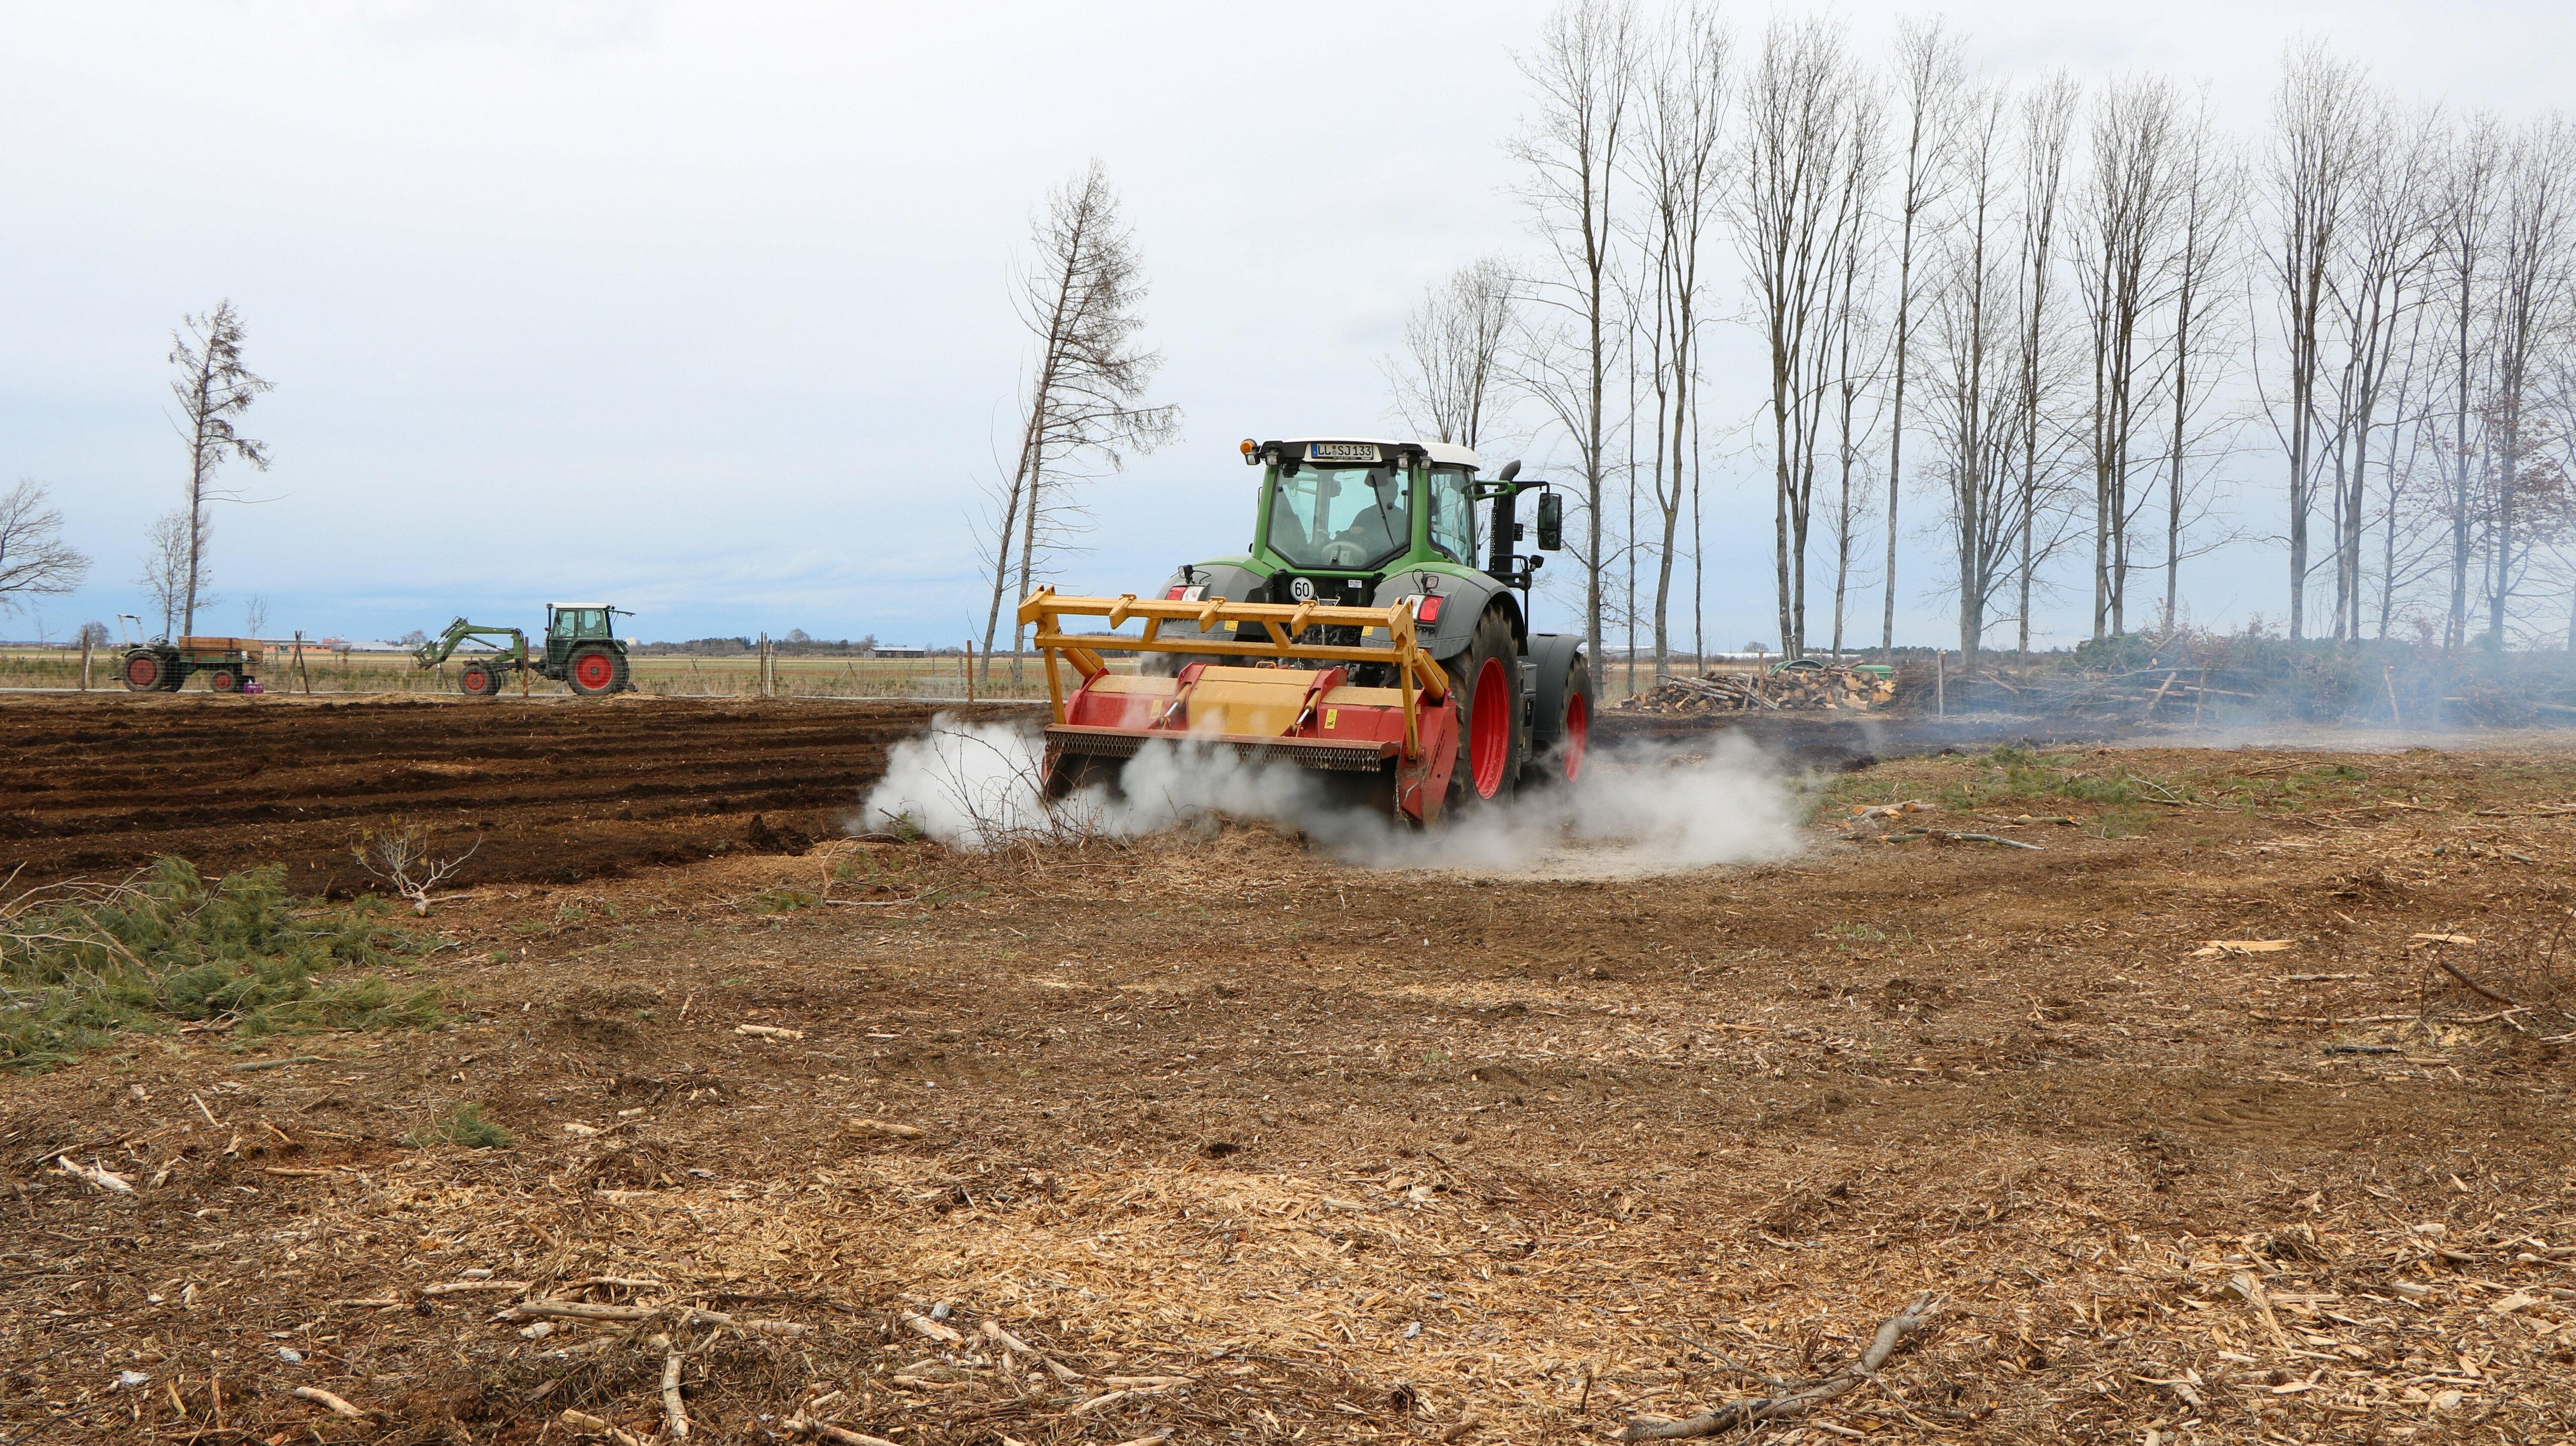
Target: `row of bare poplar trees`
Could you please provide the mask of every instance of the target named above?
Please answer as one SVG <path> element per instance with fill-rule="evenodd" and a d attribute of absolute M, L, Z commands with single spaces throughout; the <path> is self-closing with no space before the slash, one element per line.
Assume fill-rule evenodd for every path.
<path fill-rule="evenodd" d="M 2062 72 L 2018 83 L 1974 74 L 1957 35 L 1936 22 L 1902 24 L 1891 55 L 1868 56 L 1831 20 L 1779 18 L 1747 45 L 1703 4 L 1645 18 L 1626 0 L 1568 0 L 1521 59 L 1533 110 L 1510 146 L 1540 245 L 1535 258 L 1478 260 L 1428 293 L 1390 370 L 1404 420 L 1469 446 L 1526 429 L 1564 438 L 1580 471 L 1582 608 L 1596 657 L 1607 625 L 1647 631 L 1658 677 L 1677 649 L 1685 566 L 1691 652 L 1705 653 L 1701 469 L 1719 452 L 1758 457 L 1773 482 L 1776 603 L 1783 651 L 1842 650 L 1875 584 L 1879 646 L 1892 650 L 1899 586 L 1954 596 L 1964 655 L 2008 636 L 2026 654 L 2037 604 L 2089 586 L 2095 638 L 2188 622 L 2183 563 L 2250 534 L 2247 516 L 2287 550 L 2289 636 L 2380 637 L 2402 624 L 2448 646 L 2576 640 L 2566 603 L 2576 402 L 2576 140 L 2557 117 L 2525 125 L 2404 107 L 2321 44 L 2286 55 L 2263 137 L 2227 135 L 2206 92 L 2149 74 L 2086 87 Z M 1713 352 L 1751 338 L 1762 396 L 1706 396 Z M 1831 621 L 1810 620 L 1811 571 L 1830 575 Z"/>

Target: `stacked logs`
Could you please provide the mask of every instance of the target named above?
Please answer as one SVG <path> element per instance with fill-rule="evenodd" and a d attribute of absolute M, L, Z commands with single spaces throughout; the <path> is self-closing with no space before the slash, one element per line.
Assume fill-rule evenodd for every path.
<path fill-rule="evenodd" d="M 1894 680 L 1876 672 L 1834 665 L 1799 666 L 1761 672 L 1711 672 L 1698 677 L 1674 677 L 1617 705 L 1624 711 L 1667 714 L 1699 714 L 1746 711 L 1865 709 L 1891 702 L 1896 693 Z"/>

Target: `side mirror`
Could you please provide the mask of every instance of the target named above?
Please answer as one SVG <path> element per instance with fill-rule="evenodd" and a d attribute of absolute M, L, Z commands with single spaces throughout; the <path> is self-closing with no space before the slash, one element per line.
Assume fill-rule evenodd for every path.
<path fill-rule="evenodd" d="M 1555 551 L 1563 549 L 1563 495 L 1553 491 L 1541 493 L 1537 507 L 1537 547 L 1543 551 Z"/>

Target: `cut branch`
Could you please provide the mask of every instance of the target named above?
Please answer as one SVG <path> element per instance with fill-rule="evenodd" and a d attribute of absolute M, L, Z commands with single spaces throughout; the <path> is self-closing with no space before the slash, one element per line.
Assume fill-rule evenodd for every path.
<path fill-rule="evenodd" d="M 1678 1421 L 1636 1419 L 1615 1438 L 1623 1442 L 1708 1437 L 1741 1425 L 1803 1416 L 1819 1405 L 1842 1396 L 1872 1378 L 1894 1352 L 1922 1331 L 1938 1307 L 1937 1298 L 1925 1293 L 1880 1326 L 1868 1350 L 1854 1362 L 1835 1373 L 1781 1395 L 1732 1403 L 1718 1410 Z"/>

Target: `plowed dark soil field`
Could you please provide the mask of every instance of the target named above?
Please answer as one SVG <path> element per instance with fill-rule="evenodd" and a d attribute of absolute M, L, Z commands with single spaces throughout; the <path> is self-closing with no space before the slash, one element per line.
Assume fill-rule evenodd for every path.
<path fill-rule="evenodd" d="M 1275 828 L 1243 825 L 980 854 L 869 838 L 744 842 L 752 812 L 822 834 L 901 715 L 750 706 L 502 712 L 354 707 L 273 731 L 278 808 L 337 811 L 114 827 L 151 785 L 94 761 L 141 713 L 100 704 L 71 723 L 9 725 L 127 791 L 88 813 L 21 787 L 10 807 L 79 822 L 102 868 L 124 838 L 260 858 L 264 827 L 317 862 L 382 803 L 316 791 L 313 779 L 411 781 L 425 761 L 488 773 L 410 787 L 469 818 L 549 779 L 564 791 L 512 860 L 587 839 L 568 866 L 625 877 L 491 883 L 433 909 L 393 974 L 441 995 L 431 1024 L 259 1036 L 249 1021 L 168 1019 L 120 1031 L 56 1069 L 0 1077 L 0 1436 L 14 1441 L 512 1443 L 794 1441 L 939 1446 L 1576 1442 L 1686 1435 L 1774 1443 L 2559 1443 L 2576 1439 L 2576 758 L 2559 743 L 2471 751 L 2015 750 L 1863 767 L 1816 782 L 1766 865 L 1605 871 L 1583 846 L 1513 871 L 1357 869 Z M 1914 1301 L 1932 1311 L 1866 1379 L 1848 1367 Z M 201 742 L 191 807 L 242 806 Z M 567 739 L 634 762 L 588 781 Z M 342 739 L 336 765 L 286 753 L 317 730 Z"/>
<path fill-rule="evenodd" d="M 458 885 L 500 880 L 566 883 L 746 849 L 768 852 L 839 834 L 894 741 L 926 724 L 935 706 L 900 702 L 772 702 L 623 698 L 602 702 L 432 699 L 388 696 L 351 701 L 106 695 L 13 697 L 0 703 L 0 872 L 19 869 L 21 883 L 128 872 L 164 854 L 188 857 L 210 873 L 256 863 L 284 863 L 297 891 L 338 894 L 365 881 L 347 849 L 357 833 L 395 818 L 422 826 L 450 854 L 481 840 Z M 1019 717 L 1029 710 L 1008 708 L 953 711 Z"/>

